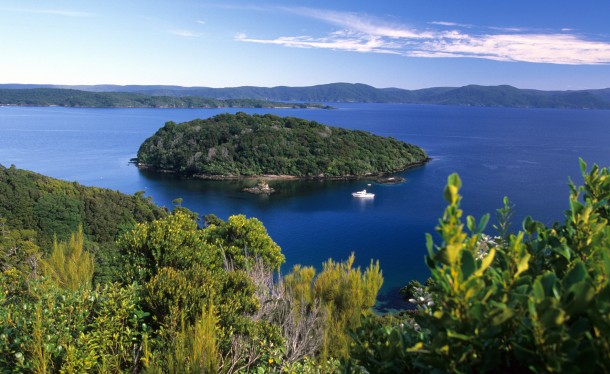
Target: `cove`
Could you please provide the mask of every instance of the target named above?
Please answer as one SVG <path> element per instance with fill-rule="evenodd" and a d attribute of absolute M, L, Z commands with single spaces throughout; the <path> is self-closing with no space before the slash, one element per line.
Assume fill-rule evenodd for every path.
<path fill-rule="evenodd" d="M 432 233 L 445 207 L 442 191 L 449 173 L 458 172 L 463 182 L 463 210 L 479 219 L 485 213 L 493 214 L 487 232 L 493 234 L 494 210 L 502 205 L 502 198 L 507 195 L 516 206 L 512 229 L 519 229 L 523 218 L 528 215 L 545 223 L 563 220 L 562 212 L 568 207 L 568 177 L 580 184 L 578 157 L 582 157 L 588 164 L 610 165 L 610 111 L 596 110 L 526 109 L 384 104 L 334 104 L 335 110 L 297 109 L 115 109 L 0 107 L 0 163 L 87 185 L 109 188 L 131 194 L 142 190 L 158 204 L 171 207 L 173 199 L 183 198 L 182 205 L 203 215 L 212 213 L 224 219 L 233 214 L 242 214 L 260 219 L 286 256 L 285 273 L 296 263 L 319 267 L 327 259 L 343 260 L 355 251 L 357 265 L 366 266 L 371 259 L 379 259 L 385 280 L 382 295 L 395 295 L 395 290 L 412 279 L 425 280 L 428 273 L 423 260 L 425 253 L 425 233 Z M 271 196 L 252 195 L 241 191 L 244 181 L 181 180 L 171 175 L 140 171 L 129 163 L 141 143 L 167 121 L 181 122 L 236 111 L 299 117 L 334 126 L 368 131 L 383 136 L 389 136 L 423 147 L 432 159 L 427 165 L 397 174 L 408 181 L 398 185 L 382 185 L 364 181 L 278 181 L 271 185 L 279 191 Z M 376 194 L 373 200 L 353 199 L 351 193 L 365 188 Z"/>

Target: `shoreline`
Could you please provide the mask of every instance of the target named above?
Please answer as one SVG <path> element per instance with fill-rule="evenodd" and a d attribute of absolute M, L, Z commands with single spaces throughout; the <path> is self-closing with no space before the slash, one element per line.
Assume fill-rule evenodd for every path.
<path fill-rule="evenodd" d="M 274 181 L 297 180 L 352 180 L 375 179 L 402 172 L 406 170 L 422 166 L 433 159 L 427 156 L 423 161 L 411 164 L 402 169 L 394 171 L 361 175 L 329 176 L 320 175 L 316 176 L 304 176 L 282 175 L 271 174 L 251 175 L 246 176 L 242 175 L 237 176 L 233 175 L 223 175 L 187 174 L 167 169 L 161 169 L 147 164 L 143 164 L 134 159 L 129 163 L 134 163 L 139 170 L 144 170 L 162 173 L 167 173 L 174 174 L 182 178 L 187 179 L 212 180 L 222 181 L 223 180 L 259 180 Z"/>

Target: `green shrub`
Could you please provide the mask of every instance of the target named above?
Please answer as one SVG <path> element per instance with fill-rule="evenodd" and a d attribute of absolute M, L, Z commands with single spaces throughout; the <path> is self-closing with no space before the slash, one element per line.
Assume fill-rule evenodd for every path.
<path fill-rule="evenodd" d="M 430 287 L 432 303 L 426 309 L 420 306 L 414 320 L 408 317 L 389 324 L 377 324 L 365 319 L 361 328 L 353 332 L 355 343 L 352 347 L 349 365 L 376 368 L 380 361 L 388 363 L 387 372 L 397 372 L 415 369 L 424 372 L 493 372 L 502 371 L 561 372 L 607 372 L 610 368 L 610 229 L 609 221 L 610 169 L 599 169 L 596 165 L 587 173 L 585 163 L 580 161 L 585 184 L 577 188 L 570 182 L 570 209 L 565 212 L 566 222 L 548 227 L 528 217 L 523 221 L 523 231 L 509 235 L 507 228 L 511 205 L 506 198 L 504 208 L 498 210 L 500 238 L 488 240 L 483 233 L 487 220 L 487 215 L 477 224 L 474 218 L 468 216 L 464 227 L 459 192 L 461 181 L 457 175 L 450 175 L 444 195 L 449 204 L 436 230 L 441 238 L 440 244 L 435 244 L 430 234 L 427 238 L 428 255 L 426 261 L 433 281 Z"/>

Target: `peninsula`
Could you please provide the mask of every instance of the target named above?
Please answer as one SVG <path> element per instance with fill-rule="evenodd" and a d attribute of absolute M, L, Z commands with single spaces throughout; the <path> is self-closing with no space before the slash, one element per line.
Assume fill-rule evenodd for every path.
<path fill-rule="evenodd" d="M 309 108 L 332 109 L 330 106 L 318 103 L 300 102 L 282 102 L 253 98 L 209 98 L 193 96 L 164 96 L 160 95 L 154 96 L 142 93 L 130 92 L 92 92 L 81 90 L 57 88 L 44 88 L 10 89 L 0 88 L 0 106 L 33 106 L 40 107 L 53 106 L 77 108 L 87 107 L 92 108 L 295 108 L 302 109 Z"/>
<path fill-rule="evenodd" d="M 381 137 L 364 131 L 347 130 L 292 117 L 281 117 L 269 114 L 263 115 L 250 115 L 240 112 L 236 114 L 221 114 L 205 120 L 198 119 L 180 124 L 169 122 L 141 145 L 137 154 L 137 164 L 139 168 L 159 171 L 174 172 L 186 177 L 213 179 L 258 178 L 262 177 L 277 178 L 308 178 L 331 179 L 355 178 L 377 176 L 400 171 L 426 162 L 428 158 L 423 149 L 392 138 Z"/>

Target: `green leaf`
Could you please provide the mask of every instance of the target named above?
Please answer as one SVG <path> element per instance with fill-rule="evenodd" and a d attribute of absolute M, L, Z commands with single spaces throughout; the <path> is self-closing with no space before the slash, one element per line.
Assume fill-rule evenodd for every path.
<path fill-rule="evenodd" d="M 541 314 L 539 319 L 542 324 L 548 329 L 561 325 L 565 320 L 565 312 L 557 307 L 549 307 L 544 309 Z"/>
<path fill-rule="evenodd" d="M 562 283 L 565 289 L 569 288 L 573 285 L 577 283 L 582 282 L 587 276 L 587 272 L 584 264 L 579 260 L 575 261 L 574 266 L 565 276 Z"/>
<path fill-rule="evenodd" d="M 447 330 L 447 335 L 449 338 L 453 338 L 465 341 L 469 341 L 471 338 L 470 336 L 456 332 L 451 330 Z"/>
<path fill-rule="evenodd" d="M 554 289 L 556 286 L 557 280 L 557 276 L 554 274 L 556 273 L 548 272 L 546 273 L 540 277 L 540 281 L 542 286 L 543 287 L 545 296 L 552 296 L 555 294 Z"/>
<path fill-rule="evenodd" d="M 448 178 L 448 185 L 450 185 L 454 186 L 459 189 L 462 185 L 461 180 L 458 174 L 456 173 L 452 173 Z"/>
<path fill-rule="evenodd" d="M 532 234 L 536 232 L 537 230 L 537 222 L 533 220 L 531 216 L 526 216 L 523 222 L 523 228 L 528 234 Z"/>
<path fill-rule="evenodd" d="M 481 221 L 480 221 L 476 231 L 477 234 L 482 233 L 487 225 L 489 221 L 490 215 L 488 214 L 486 214 L 482 216 Z"/>
<path fill-rule="evenodd" d="M 471 252 L 467 250 L 463 250 L 465 251 L 462 251 L 461 261 L 461 265 L 462 279 L 465 280 L 467 279 L 475 272 L 476 268 L 476 264 L 473 256 Z"/>
<path fill-rule="evenodd" d="M 481 260 L 481 264 L 479 268 L 476 272 L 476 275 L 482 275 L 485 270 L 491 265 L 495 257 L 496 252 L 495 248 L 491 248 L 488 254 Z"/>
<path fill-rule="evenodd" d="M 429 256 L 433 257 L 434 255 L 434 244 L 432 236 L 428 233 L 425 234 L 426 242 L 426 246 Z"/>
<path fill-rule="evenodd" d="M 579 158 L 579 164 L 581 172 L 584 175 L 586 173 L 587 165 L 585 161 L 581 158 Z"/>
<path fill-rule="evenodd" d="M 453 173 L 448 177 L 448 181 L 444 191 L 444 197 L 450 204 L 454 205 L 458 202 L 459 198 L 458 191 L 461 186 L 461 181 L 457 173 Z"/>
<path fill-rule="evenodd" d="M 526 271 L 529 267 L 529 260 L 531 257 L 530 253 L 526 253 L 519 261 L 517 265 L 517 271 L 514 276 L 514 278 L 517 278 L 522 272 Z"/>
<path fill-rule="evenodd" d="M 584 312 L 588 307 L 591 302 L 595 296 L 595 290 L 588 282 L 585 281 L 572 285 L 564 296 L 565 301 L 567 304 L 565 308 L 568 313 L 573 314 Z"/>
<path fill-rule="evenodd" d="M 475 233 L 476 227 L 476 223 L 474 217 L 469 215 L 468 217 L 467 215 L 467 228 L 473 233 Z"/>
<path fill-rule="evenodd" d="M 534 282 L 532 289 L 532 294 L 536 302 L 541 302 L 545 297 L 545 293 L 539 276 Z"/>
<path fill-rule="evenodd" d="M 555 247 L 551 249 L 553 252 L 558 254 L 563 257 L 570 262 L 572 250 L 567 246 L 565 245 L 560 245 Z"/>
<path fill-rule="evenodd" d="M 492 318 L 491 323 L 493 326 L 497 326 L 502 324 L 509 319 L 515 315 L 515 312 L 510 308 L 505 305 L 501 305 L 500 307 L 493 312 L 492 313 Z"/>
<path fill-rule="evenodd" d="M 610 255 L 607 251 L 603 251 L 602 254 L 604 270 L 606 277 L 609 277 L 610 275 Z"/>

